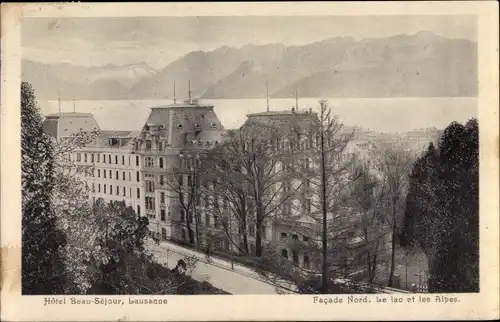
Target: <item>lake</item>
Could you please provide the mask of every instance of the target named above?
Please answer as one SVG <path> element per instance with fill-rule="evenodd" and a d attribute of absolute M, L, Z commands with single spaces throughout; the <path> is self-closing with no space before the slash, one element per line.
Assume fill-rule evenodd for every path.
<path fill-rule="evenodd" d="M 477 97 L 446 97 L 444 98 L 339 98 L 327 99 L 332 110 L 345 125 L 361 127 L 382 132 L 402 132 L 414 129 L 433 127 L 444 128 L 452 121 L 465 122 L 469 119 L 477 116 Z M 173 100 L 147 100 L 95 101 L 80 100 L 75 102 L 71 101 L 61 101 L 61 112 L 72 112 L 74 104 L 76 112 L 84 112 L 93 113 L 102 130 L 140 130 L 147 118 L 151 107 L 170 104 Z M 266 111 L 266 98 L 262 99 L 232 99 L 200 100 L 200 103 L 213 104 L 218 116 L 225 128 L 237 128 L 245 122 L 247 114 Z M 295 99 L 270 99 L 270 111 L 289 110 L 295 105 Z M 39 101 L 43 114 L 58 113 L 58 101 Z M 310 109 L 317 110 L 319 99 L 311 98 L 304 98 L 299 100 L 299 109 Z"/>

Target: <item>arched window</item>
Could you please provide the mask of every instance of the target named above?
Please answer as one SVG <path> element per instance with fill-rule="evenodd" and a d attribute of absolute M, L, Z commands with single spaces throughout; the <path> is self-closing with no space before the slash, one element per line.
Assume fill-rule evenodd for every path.
<path fill-rule="evenodd" d="M 164 166 L 163 159 L 161 156 L 159 159 L 159 164 L 160 168 L 163 168 Z"/>

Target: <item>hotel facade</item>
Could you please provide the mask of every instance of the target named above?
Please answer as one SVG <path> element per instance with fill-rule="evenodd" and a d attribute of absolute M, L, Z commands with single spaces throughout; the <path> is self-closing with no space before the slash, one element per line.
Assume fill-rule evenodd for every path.
<path fill-rule="evenodd" d="M 47 116 L 44 125 L 46 132 L 59 139 L 81 132 L 99 131 L 96 139 L 72 152 L 72 161 L 79 165 L 91 167 L 91 173 L 82 176 L 90 190 L 89 199 L 92 203 L 101 198 L 107 201 L 124 201 L 126 205 L 132 207 L 139 216 L 148 216 L 150 236 L 163 240 L 172 240 L 188 242 L 191 235 L 195 244 L 204 244 L 209 235 L 214 240 L 213 246 L 221 252 L 234 252 L 230 240 L 237 241 L 241 236 L 235 224 L 230 231 L 224 229 L 210 209 L 214 205 L 206 201 L 212 197 L 207 189 L 190 189 L 193 185 L 199 187 L 203 180 L 197 171 L 206 153 L 227 139 L 226 133 L 212 106 L 191 99 L 180 103 L 153 107 L 145 123 L 139 131 L 102 131 L 91 113 L 64 113 Z M 285 203 L 271 216 L 264 221 L 261 233 L 264 249 L 270 245 L 279 250 L 280 254 L 298 266 L 307 269 L 313 269 L 313 262 L 317 254 L 312 254 L 305 245 L 320 229 L 318 221 L 312 219 L 311 213 L 315 211 L 311 205 L 319 201 L 306 189 L 302 189 Z M 290 148 L 291 141 L 303 147 L 302 153 L 296 153 L 295 157 L 306 156 L 307 149 L 314 148 L 317 144 L 315 140 L 317 114 L 310 111 L 292 110 L 247 114 L 247 123 L 253 121 L 274 122 L 283 131 L 283 139 L 276 143 L 276 148 L 285 150 Z M 353 139 L 344 149 L 345 158 L 356 154 L 368 163 L 373 145 L 369 140 Z M 250 253 L 255 253 L 256 227 L 250 221 L 246 230 Z M 300 130 L 298 142 L 291 138 L 290 124 L 296 124 Z M 296 186 L 299 182 L 295 180 L 287 180 L 287 186 Z M 228 222 L 236 222 L 229 215 Z"/>

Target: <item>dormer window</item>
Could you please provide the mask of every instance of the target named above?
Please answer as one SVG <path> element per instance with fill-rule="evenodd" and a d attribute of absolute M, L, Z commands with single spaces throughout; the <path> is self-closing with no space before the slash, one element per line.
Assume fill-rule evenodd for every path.
<path fill-rule="evenodd" d="M 146 150 L 151 150 L 152 144 L 150 140 L 147 140 L 146 143 Z"/>

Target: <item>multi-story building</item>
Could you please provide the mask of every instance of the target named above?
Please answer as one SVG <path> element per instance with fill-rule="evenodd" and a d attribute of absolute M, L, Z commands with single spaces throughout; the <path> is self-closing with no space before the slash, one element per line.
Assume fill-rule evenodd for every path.
<path fill-rule="evenodd" d="M 140 175 L 140 166 L 136 161 L 136 157 L 133 153 L 132 144 L 134 137 L 139 133 L 130 131 L 101 131 L 93 115 L 89 113 L 60 113 L 47 116 L 44 122 L 44 131 L 58 140 L 62 145 L 66 144 L 73 145 L 65 149 L 71 153 L 70 158 L 71 162 L 82 170 L 75 173 L 85 181 L 90 190 L 89 199 L 94 202 L 99 198 L 108 201 L 124 201 L 127 205 L 139 210 L 141 204 L 139 199 L 141 182 L 136 180 Z"/>
<path fill-rule="evenodd" d="M 216 240 L 217 248 L 229 251 L 231 242 L 224 235 L 220 221 L 215 218 L 209 201 L 210 193 L 207 189 L 200 189 L 200 172 L 205 154 L 226 139 L 225 131 L 214 110 L 214 106 L 200 103 L 196 100 L 188 100 L 181 103 L 153 107 L 147 120 L 140 131 L 101 131 L 91 113 L 65 113 L 47 116 L 44 126 L 47 132 L 55 137 L 71 136 L 81 131 L 99 131 L 98 137 L 92 142 L 73 151 L 72 159 L 76 164 L 92 166 L 91 174 L 83 177 L 91 191 L 89 198 L 94 201 L 99 198 L 106 200 L 122 201 L 134 208 L 137 214 L 149 218 L 150 235 L 165 240 L 171 239 L 188 242 L 190 234 L 202 242 L 209 232 Z M 279 249 L 282 255 L 301 267 L 310 269 L 315 256 L 304 245 L 319 237 L 320 223 L 310 215 L 315 211 L 311 204 L 318 202 L 317 195 L 306 189 L 299 189 L 297 194 L 288 200 L 276 211 L 276 215 L 265 220 L 261 232 L 264 245 L 269 244 Z M 248 114 L 248 121 L 273 122 L 280 130 L 279 140 L 271 143 L 279 150 L 295 149 L 296 153 L 288 154 L 308 164 L 313 162 L 307 156 L 307 151 L 318 144 L 316 135 L 318 122 L 317 114 L 310 111 L 287 110 Z M 369 160 L 372 143 L 368 140 L 354 138 L 344 149 L 344 158 L 357 154 L 364 160 Z M 255 253 L 256 226 L 250 224 L 247 228 L 250 252 Z M 295 187 L 302 182 L 308 188 L 307 178 L 286 177 L 286 187 Z M 238 236 L 238 227 L 233 227 L 232 233 Z M 284 167 L 284 163 L 277 163 L 277 167 Z"/>
<path fill-rule="evenodd" d="M 192 196 L 193 191 L 188 188 L 195 184 L 197 167 L 204 153 L 224 141 L 223 128 L 215 112 L 213 105 L 201 104 L 196 100 L 190 100 L 180 103 L 152 108 L 146 123 L 133 143 L 133 152 L 140 160 L 141 168 L 140 172 L 141 190 L 141 202 L 144 206 L 144 213 L 150 220 L 150 230 L 152 234 L 163 239 L 169 239 L 188 240 L 189 234 L 193 234 L 196 238 L 199 234 L 194 233 L 200 229 L 196 224 L 205 218 L 193 218 L 194 214 L 198 214 L 195 207 L 200 204 L 200 196 Z"/>
<path fill-rule="evenodd" d="M 313 261 L 318 258 L 318 254 L 312 252 L 316 245 L 311 244 L 320 242 L 322 229 L 318 214 L 320 213 L 319 200 L 320 193 L 314 189 L 307 174 L 308 170 L 312 170 L 319 165 L 313 156 L 318 155 L 319 137 L 318 138 L 319 122 L 318 115 L 310 110 L 308 111 L 291 109 L 286 111 L 275 111 L 251 114 L 247 115 L 248 122 L 256 121 L 265 124 L 274 124 L 276 128 L 281 129 L 276 142 L 272 142 L 274 151 L 282 151 L 283 162 L 277 162 L 277 171 L 286 171 L 285 167 L 294 167 L 295 163 L 301 170 L 283 176 L 285 200 L 277 200 L 281 205 L 274 215 L 265 221 L 263 227 L 263 244 L 269 244 L 278 249 L 282 256 L 288 259 L 298 266 L 305 269 L 313 269 Z M 371 141 L 355 136 L 346 144 L 339 156 L 339 162 L 348 162 L 355 157 L 368 167 L 375 145 Z M 349 220 L 355 220 L 356 215 L 347 209 L 341 209 L 336 213 L 328 213 L 328 221 Z M 251 251 L 255 250 L 255 231 L 253 227 L 248 230 L 249 234 L 248 239 Z M 352 243 L 358 242 L 354 234 L 343 233 Z M 326 145 L 334 144 L 327 139 Z"/>

